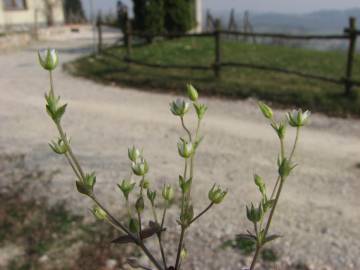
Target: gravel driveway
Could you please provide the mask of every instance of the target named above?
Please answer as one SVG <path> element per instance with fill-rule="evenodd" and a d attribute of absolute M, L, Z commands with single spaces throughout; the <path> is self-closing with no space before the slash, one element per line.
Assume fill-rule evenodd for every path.
<path fill-rule="evenodd" d="M 289 265 L 288 269 L 297 269 L 295 265 L 305 264 L 311 269 L 360 269 L 360 120 L 328 118 L 322 115 L 313 115 L 311 125 L 303 130 L 296 160 L 300 165 L 286 184 L 272 228 L 273 233 L 280 233 L 284 238 L 273 242 L 272 247 L 281 254 L 276 266 Z M 176 144 L 178 136 L 182 135 L 178 120 L 169 112 L 168 104 L 175 96 L 102 85 L 83 79 L 73 77 L 58 69 L 55 73 L 56 90 L 69 105 L 63 122 L 67 132 L 71 137 L 75 150 L 86 169 L 96 171 L 98 176 L 97 192 L 101 199 L 116 210 L 123 202 L 115 184 L 129 173 L 127 147 L 134 144 L 143 148 L 150 165 L 150 175 L 153 185 L 160 188 L 166 180 L 177 185 L 177 177 L 182 169 L 182 163 L 177 153 Z M 276 176 L 275 168 L 278 144 L 273 131 L 258 111 L 255 101 L 235 101 L 207 98 L 202 100 L 210 106 L 204 122 L 205 139 L 199 150 L 194 188 L 196 212 L 202 209 L 208 204 L 207 193 L 213 182 L 217 182 L 229 189 L 229 194 L 224 203 L 216 207 L 202 218 L 198 225 L 192 227 L 187 235 L 189 255 L 185 269 L 239 269 L 250 260 L 236 250 L 220 248 L 223 242 L 234 238 L 235 234 L 246 231 L 252 226 L 246 221 L 245 204 L 258 199 L 258 192 L 251 178 L 254 172 L 263 175 L 269 185 L 273 183 Z M 49 196 L 52 200 L 67 199 L 71 208 L 88 215 L 89 201 L 75 192 L 74 177 L 64 160 L 50 152 L 47 143 L 56 136 L 56 131 L 45 112 L 43 95 L 48 89 L 47 74 L 37 66 L 36 47 L 54 46 L 59 49 L 61 63 L 71 60 L 88 51 L 91 47 L 88 40 L 74 40 L 35 44 L 31 48 L 0 55 L 0 151 L 4 153 L 25 153 L 27 166 L 47 170 L 60 170 L 46 194 L 33 194 Z M 174 225 L 178 210 L 173 206 L 169 216 L 169 225 Z M 177 241 L 178 235 L 169 231 L 169 242 Z M 185 121 L 190 125 L 194 124 L 189 117 Z M 168 253 L 174 255 L 172 249 L 168 247 Z M 269 264 L 269 269 L 275 269 L 275 265 Z M 285 114 L 278 109 L 277 114 Z"/>

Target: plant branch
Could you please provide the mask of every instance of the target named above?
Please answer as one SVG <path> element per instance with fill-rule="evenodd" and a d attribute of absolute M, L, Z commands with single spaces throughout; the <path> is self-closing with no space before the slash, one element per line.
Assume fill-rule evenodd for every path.
<path fill-rule="evenodd" d="M 183 244 L 184 236 L 186 228 L 182 226 L 181 231 L 178 247 L 176 261 L 175 266 L 175 270 L 179 270 L 180 256 Z"/>
<path fill-rule="evenodd" d="M 182 126 L 188 135 L 190 143 L 191 141 L 192 143 L 192 137 L 191 133 L 187 127 L 185 125 L 183 116 L 180 117 Z"/>
<path fill-rule="evenodd" d="M 164 249 L 162 244 L 162 240 L 161 233 L 160 231 L 157 235 L 160 249 L 162 259 L 164 267 L 165 270 L 167 270 L 166 256 L 165 255 Z"/>
<path fill-rule="evenodd" d="M 194 218 L 192 219 L 189 225 L 196 221 L 198 219 L 210 209 L 214 204 L 212 201 L 207 207 Z"/>
<path fill-rule="evenodd" d="M 293 146 L 291 153 L 289 157 L 289 161 L 290 163 L 292 159 L 295 153 L 295 152 L 298 142 L 300 131 L 300 127 L 297 127 L 295 140 Z"/>

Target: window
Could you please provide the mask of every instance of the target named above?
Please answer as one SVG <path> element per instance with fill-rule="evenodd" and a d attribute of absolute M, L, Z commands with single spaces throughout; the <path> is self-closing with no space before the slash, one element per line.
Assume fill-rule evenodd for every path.
<path fill-rule="evenodd" d="M 6 10 L 23 10 L 27 9 L 26 0 L 3 0 L 4 8 Z"/>

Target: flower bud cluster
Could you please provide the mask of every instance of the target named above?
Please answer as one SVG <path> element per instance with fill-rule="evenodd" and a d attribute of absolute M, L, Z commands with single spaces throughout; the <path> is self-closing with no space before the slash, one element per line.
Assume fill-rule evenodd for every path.
<path fill-rule="evenodd" d="M 85 175 L 82 181 L 81 180 L 77 180 L 76 182 L 76 186 L 79 193 L 89 196 L 92 196 L 93 194 L 94 187 L 96 182 L 96 177 L 95 172 L 91 172 L 93 173 L 87 174 Z"/>
<path fill-rule="evenodd" d="M 225 191 L 220 188 L 220 186 L 213 185 L 213 186 L 210 190 L 208 194 L 208 197 L 211 202 L 215 204 L 220 204 L 226 196 L 227 192 L 225 189 Z"/>

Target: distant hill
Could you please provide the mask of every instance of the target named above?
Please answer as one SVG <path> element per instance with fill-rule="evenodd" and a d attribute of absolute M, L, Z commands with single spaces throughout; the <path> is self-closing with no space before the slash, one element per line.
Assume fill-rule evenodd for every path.
<path fill-rule="evenodd" d="M 270 13 L 250 13 L 250 19 L 256 31 L 289 32 L 316 33 L 337 33 L 342 32 L 345 26 L 347 26 L 349 17 L 353 16 L 357 18 L 359 29 L 360 27 L 360 8 L 352 8 L 354 9 L 340 10 L 323 10 L 306 14 L 300 14 L 302 15 L 294 14 Z M 224 25 L 227 25 L 230 13 L 230 9 L 229 11 L 216 12 L 212 13 L 214 16 L 221 17 Z M 235 11 L 236 19 L 239 25 L 241 25 L 243 20 L 243 12 Z"/>

